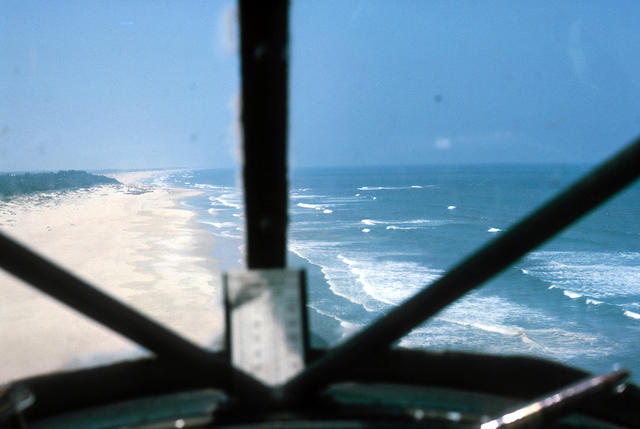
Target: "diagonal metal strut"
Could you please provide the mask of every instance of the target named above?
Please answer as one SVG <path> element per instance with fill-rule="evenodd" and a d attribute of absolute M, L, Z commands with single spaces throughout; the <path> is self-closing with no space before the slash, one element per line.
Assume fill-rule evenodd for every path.
<path fill-rule="evenodd" d="M 530 251 L 546 241 L 634 181 L 640 174 L 640 137 L 631 144 L 545 204 L 497 238 L 465 259 L 432 284 L 358 333 L 348 341 L 334 348 L 282 387 L 281 395 L 291 401 L 322 389 L 337 377 L 345 375 L 358 361 L 386 349 L 413 329 L 467 293 L 503 270 Z"/>

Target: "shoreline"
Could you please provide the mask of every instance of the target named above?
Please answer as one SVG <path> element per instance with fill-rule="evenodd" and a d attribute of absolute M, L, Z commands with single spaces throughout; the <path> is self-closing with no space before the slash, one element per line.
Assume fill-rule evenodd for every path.
<path fill-rule="evenodd" d="M 220 347 L 224 324 L 219 263 L 211 254 L 216 243 L 212 234 L 196 221 L 197 213 L 179 204 L 185 199 L 199 195 L 200 191 L 140 185 L 141 181 L 159 173 L 151 171 L 113 174 L 124 185 L 107 185 L 73 191 L 24 196 L 0 204 L 0 222 L 2 231 L 102 290 L 195 343 L 210 348 Z M 0 383 L 29 376 L 65 369 L 94 366 L 113 361 L 140 356 L 146 352 L 136 345 L 49 298 L 1 270 L 0 275 L 0 294 L 6 304 L 0 307 L 0 345 L 3 350 L 0 360 Z"/>

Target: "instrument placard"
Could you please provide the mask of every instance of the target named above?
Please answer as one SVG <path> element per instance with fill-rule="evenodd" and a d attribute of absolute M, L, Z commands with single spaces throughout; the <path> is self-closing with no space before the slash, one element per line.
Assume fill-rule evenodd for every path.
<path fill-rule="evenodd" d="M 304 272 L 300 270 L 275 269 L 247 270 L 231 271 L 225 275 L 225 301 L 227 313 L 227 345 L 230 350 L 232 365 L 254 376 L 268 385 L 278 385 L 285 382 L 303 369 L 308 342 L 306 315 L 306 303 L 304 285 Z"/>

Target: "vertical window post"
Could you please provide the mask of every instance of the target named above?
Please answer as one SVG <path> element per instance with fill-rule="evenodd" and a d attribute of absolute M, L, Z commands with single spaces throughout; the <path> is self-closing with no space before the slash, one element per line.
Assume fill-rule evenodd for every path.
<path fill-rule="evenodd" d="M 264 1 L 241 0 L 239 9 L 241 40 L 242 104 L 243 147 L 244 154 L 243 173 L 247 236 L 247 263 L 249 268 L 283 268 L 286 264 L 287 190 L 287 112 L 288 44 L 288 0 Z"/>

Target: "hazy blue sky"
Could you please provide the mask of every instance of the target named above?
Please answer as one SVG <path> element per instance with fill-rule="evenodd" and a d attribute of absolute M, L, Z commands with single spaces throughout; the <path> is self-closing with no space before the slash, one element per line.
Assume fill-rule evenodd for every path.
<path fill-rule="evenodd" d="M 640 132 L 640 30 L 640 3 L 632 1 L 536 2 L 368 1 L 293 1 L 291 29 L 291 156 L 294 166 L 463 162 L 591 162 L 600 160 Z M 46 1 L 0 0 L 0 171 L 72 168 L 226 167 L 237 163 L 238 62 L 234 30 L 235 4 L 227 1 Z"/>

